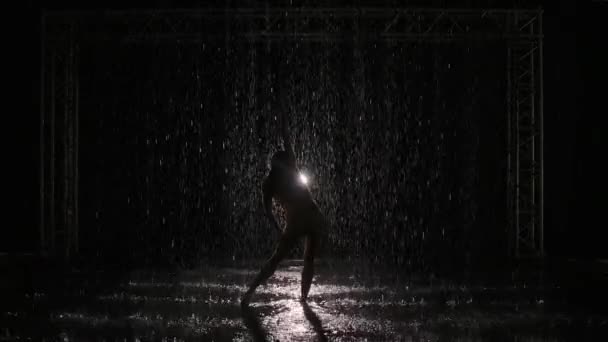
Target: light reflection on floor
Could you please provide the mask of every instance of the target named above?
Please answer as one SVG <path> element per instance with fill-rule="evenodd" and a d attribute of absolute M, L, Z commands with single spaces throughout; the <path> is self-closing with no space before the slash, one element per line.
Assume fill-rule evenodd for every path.
<path fill-rule="evenodd" d="M 299 302 L 301 262 L 293 261 L 279 269 L 266 286 L 260 287 L 248 309 L 241 310 L 239 298 L 256 269 L 249 267 L 210 268 L 172 273 L 147 271 L 133 272 L 112 286 L 104 285 L 94 291 L 89 288 L 90 279 L 74 277 L 65 287 L 58 290 L 40 288 L 16 301 L 0 313 L 0 338 L 5 339 L 49 338 L 69 341 L 107 339 L 150 340 L 192 340 L 238 341 L 261 340 L 283 341 L 420 340 L 505 340 L 554 341 L 566 340 L 559 334 L 577 329 L 581 320 L 580 313 L 573 315 L 560 308 L 560 297 L 553 288 L 549 291 L 530 285 L 518 287 L 512 283 L 497 287 L 443 282 L 433 283 L 412 277 L 406 281 L 384 271 L 354 272 L 345 265 L 320 266 L 307 305 Z M 603 334 L 608 326 L 608 317 L 599 315 L 585 315 L 580 326 Z"/>

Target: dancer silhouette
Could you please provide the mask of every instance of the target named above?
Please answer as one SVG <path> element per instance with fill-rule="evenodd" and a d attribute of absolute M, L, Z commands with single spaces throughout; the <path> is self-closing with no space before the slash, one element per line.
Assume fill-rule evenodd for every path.
<path fill-rule="evenodd" d="M 257 275 L 250 284 L 247 292 L 243 295 L 241 304 L 247 306 L 256 288 L 274 274 L 279 263 L 287 254 L 300 237 L 305 238 L 304 263 L 301 280 L 301 300 L 305 302 L 310 289 L 314 273 L 314 258 L 317 251 L 322 233 L 327 226 L 325 219 L 314 200 L 306 184 L 302 180 L 298 171 L 295 155 L 290 140 L 287 121 L 283 114 L 281 121 L 284 150 L 276 152 L 271 159 L 271 169 L 262 184 L 263 201 L 266 214 L 275 228 L 281 231 L 280 227 L 272 210 L 273 199 L 277 200 L 285 210 L 286 216 L 286 226 L 282 233 L 274 253 L 265 263 Z"/>

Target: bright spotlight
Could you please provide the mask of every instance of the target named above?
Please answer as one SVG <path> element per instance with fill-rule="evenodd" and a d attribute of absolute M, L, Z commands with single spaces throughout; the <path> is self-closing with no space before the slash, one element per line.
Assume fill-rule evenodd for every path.
<path fill-rule="evenodd" d="M 301 183 L 305 185 L 309 184 L 308 183 L 308 179 L 306 175 L 301 172 L 300 171 L 299 178 Z"/>

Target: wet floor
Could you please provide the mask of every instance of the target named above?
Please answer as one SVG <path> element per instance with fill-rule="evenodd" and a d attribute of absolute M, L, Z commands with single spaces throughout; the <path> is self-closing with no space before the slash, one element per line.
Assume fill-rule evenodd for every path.
<path fill-rule="evenodd" d="M 494 282 L 449 281 L 427 276 L 415 276 L 352 262 L 320 262 L 307 305 L 299 302 L 301 261 L 293 260 L 284 263 L 266 286 L 260 287 L 248 309 L 242 310 L 239 304 L 239 297 L 256 270 L 256 265 L 227 265 L 175 272 L 167 271 L 136 271 L 114 276 L 101 272 L 86 273 L 73 271 L 69 275 L 46 280 L 46 286 L 34 286 L 25 293 L 5 298 L 0 313 L 0 340 L 20 339 L 77 341 L 84 340 L 169 340 L 244 341 L 254 340 L 287 341 L 363 341 L 367 340 L 434 341 L 454 340 L 463 341 L 542 341 L 595 340 L 608 336 L 608 317 L 605 313 L 586 310 L 584 305 L 573 306 L 567 288 L 548 282 L 514 280 L 498 285 Z"/>

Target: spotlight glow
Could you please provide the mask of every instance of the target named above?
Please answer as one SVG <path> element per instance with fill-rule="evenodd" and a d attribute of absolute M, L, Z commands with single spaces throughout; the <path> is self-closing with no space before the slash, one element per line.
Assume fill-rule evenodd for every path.
<path fill-rule="evenodd" d="M 309 184 L 308 183 L 308 179 L 306 175 L 304 173 L 300 172 L 299 175 L 300 182 L 305 185 Z"/>

